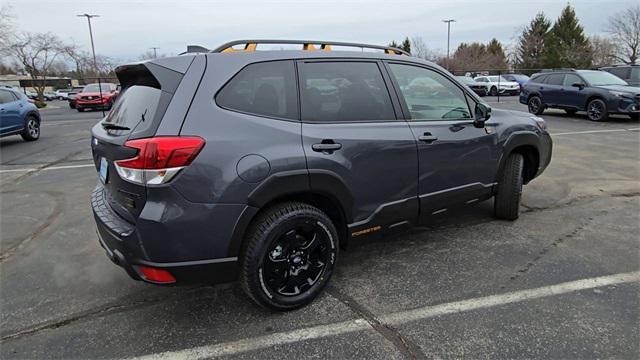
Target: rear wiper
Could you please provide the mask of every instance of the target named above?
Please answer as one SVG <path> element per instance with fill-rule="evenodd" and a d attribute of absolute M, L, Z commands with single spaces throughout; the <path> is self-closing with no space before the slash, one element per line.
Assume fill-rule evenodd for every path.
<path fill-rule="evenodd" d="M 118 125 L 116 124 L 103 122 L 101 125 L 106 130 L 130 130 L 130 128 L 125 126 Z"/>

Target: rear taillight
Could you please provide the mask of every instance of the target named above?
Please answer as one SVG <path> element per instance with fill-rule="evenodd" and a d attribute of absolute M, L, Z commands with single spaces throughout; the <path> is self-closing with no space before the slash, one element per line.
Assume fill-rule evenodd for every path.
<path fill-rule="evenodd" d="M 145 280 L 156 283 L 163 284 L 168 284 L 175 283 L 176 281 L 175 277 L 166 270 L 140 265 L 138 267 L 140 271 L 139 272 Z"/>
<path fill-rule="evenodd" d="M 139 184 L 156 185 L 167 183 L 185 167 L 189 165 L 205 145 L 204 139 L 197 137 L 154 137 L 127 141 L 124 145 L 127 147 L 138 149 L 138 155 L 133 158 L 115 161 L 115 166 L 119 176 L 125 180 Z"/>

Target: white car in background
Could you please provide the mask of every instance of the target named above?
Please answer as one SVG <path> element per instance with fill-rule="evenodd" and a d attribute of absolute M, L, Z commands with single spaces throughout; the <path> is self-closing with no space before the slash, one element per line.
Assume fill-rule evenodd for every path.
<path fill-rule="evenodd" d="M 494 96 L 499 94 L 516 95 L 520 94 L 520 85 L 516 82 L 508 80 L 501 76 L 495 75 L 491 75 L 489 76 L 480 76 L 473 78 L 477 82 L 481 82 L 487 84 L 489 91 L 489 95 Z"/>
<path fill-rule="evenodd" d="M 70 89 L 58 89 L 60 90 L 56 90 L 55 94 L 59 100 L 67 100 L 68 98 L 68 93 L 72 90 Z"/>

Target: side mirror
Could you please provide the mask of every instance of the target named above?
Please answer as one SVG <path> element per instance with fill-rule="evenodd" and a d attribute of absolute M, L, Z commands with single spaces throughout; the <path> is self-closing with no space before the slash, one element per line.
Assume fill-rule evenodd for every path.
<path fill-rule="evenodd" d="M 585 86 L 585 84 L 581 83 L 574 83 L 570 86 L 575 87 L 576 87 L 580 89 L 581 91 Z"/>
<path fill-rule="evenodd" d="M 491 116 L 491 107 L 483 103 L 477 103 L 475 109 L 475 116 L 473 124 L 476 128 L 483 128 L 485 123 Z"/>

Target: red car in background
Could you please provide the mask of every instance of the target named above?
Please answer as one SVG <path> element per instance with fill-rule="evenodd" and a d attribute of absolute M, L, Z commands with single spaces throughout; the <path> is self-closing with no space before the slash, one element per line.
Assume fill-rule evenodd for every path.
<path fill-rule="evenodd" d="M 110 110 L 118 94 L 118 88 L 117 84 L 109 83 L 103 83 L 101 84 L 95 83 L 86 85 L 82 91 L 75 96 L 75 107 L 80 113 L 86 109 L 101 109 Z"/>

